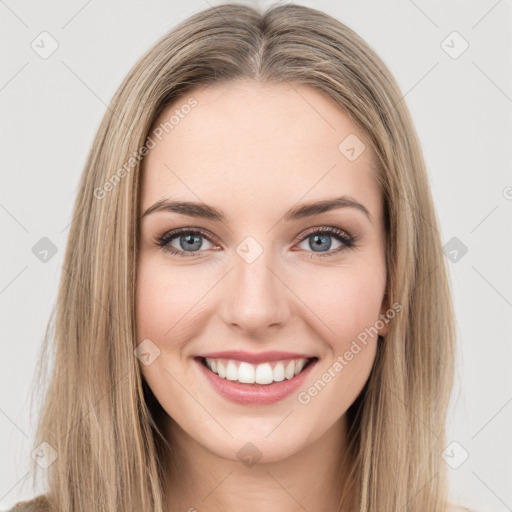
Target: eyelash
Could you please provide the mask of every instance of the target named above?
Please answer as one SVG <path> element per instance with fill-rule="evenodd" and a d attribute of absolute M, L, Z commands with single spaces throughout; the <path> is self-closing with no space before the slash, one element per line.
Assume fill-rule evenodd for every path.
<path fill-rule="evenodd" d="M 350 235 L 344 231 L 334 227 L 324 227 L 314 229 L 305 234 L 302 238 L 298 239 L 295 243 L 301 243 L 312 235 L 319 234 L 327 234 L 331 235 L 343 244 L 340 248 L 323 253 L 314 253 L 310 256 L 313 258 L 313 254 L 320 258 L 333 256 L 333 255 L 345 250 L 355 248 L 358 237 Z M 198 258 L 197 254 L 202 251 L 190 252 L 190 255 L 183 255 L 188 251 L 182 251 L 172 247 L 166 247 L 176 236 L 184 233 L 191 234 L 198 234 L 203 236 L 209 241 L 213 243 L 207 233 L 203 230 L 199 228 L 192 229 L 188 228 L 182 228 L 177 230 L 166 232 L 156 240 L 155 245 L 159 247 L 166 252 L 184 258 Z"/>

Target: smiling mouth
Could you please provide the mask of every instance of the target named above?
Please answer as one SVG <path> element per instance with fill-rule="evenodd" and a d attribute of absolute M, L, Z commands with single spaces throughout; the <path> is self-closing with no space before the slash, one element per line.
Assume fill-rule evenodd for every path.
<path fill-rule="evenodd" d="M 307 368 L 318 360 L 318 357 L 314 357 L 301 359 L 290 359 L 278 361 L 271 361 L 258 364 L 253 364 L 243 361 L 219 358 L 213 359 L 209 359 L 200 356 L 196 358 L 206 369 L 220 378 L 239 384 L 245 384 L 250 386 L 269 385 L 284 381 L 293 379 Z"/>

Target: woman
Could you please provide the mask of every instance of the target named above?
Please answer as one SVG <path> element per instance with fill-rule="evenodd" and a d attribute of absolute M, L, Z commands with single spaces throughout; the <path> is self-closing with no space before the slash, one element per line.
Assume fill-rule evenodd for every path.
<path fill-rule="evenodd" d="M 300 510 L 385 512 L 398 510 L 440 512 L 449 510 L 446 470 L 441 455 L 446 445 L 444 427 L 451 387 L 455 335 L 452 305 L 438 226 L 420 146 L 401 92 L 383 62 L 355 32 L 323 12 L 294 4 L 276 6 L 263 13 L 245 5 L 225 4 L 197 13 L 166 35 L 134 66 L 112 100 L 95 139 L 80 184 L 63 267 L 53 335 L 56 361 L 34 444 L 43 459 L 33 465 L 48 472 L 48 492 L 31 505 L 54 511 Z"/>

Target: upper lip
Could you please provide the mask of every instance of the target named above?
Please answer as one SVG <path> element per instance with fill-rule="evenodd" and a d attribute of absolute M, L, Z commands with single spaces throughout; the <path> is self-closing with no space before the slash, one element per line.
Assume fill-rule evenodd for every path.
<path fill-rule="evenodd" d="M 252 353 L 244 351 L 223 351 L 221 352 L 215 352 L 204 354 L 197 356 L 204 358 L 221 359 L 219 358 L 238 360 L 256 364 L 264 362 L 289 359 L 308 359 L 316 357 L 309 354 L 278 351 L 271 351 L 256 353 Z"/>

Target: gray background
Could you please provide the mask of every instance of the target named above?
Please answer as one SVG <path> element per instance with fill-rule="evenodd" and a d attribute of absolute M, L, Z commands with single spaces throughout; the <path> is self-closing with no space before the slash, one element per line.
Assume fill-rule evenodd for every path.
<path fill-rule="evenodd" d="M 511 136 L 512 85 L 511 0 L 467 1 L 349 1 L 340 2 L 318 1 L 296 2 L 329 12 L 360 34 L 378 53 L 395 76 L 405 96 L 422 143 L 447 254 L 456 309 L 459 347 L 457 373 L 450 415 L 448 440 L 453 442 L 445 453 L 452 484 L 452 497 L 486 511 L 512 511 L 511 431 L 512 415 L 511 356 L 511 317 L 512 299 L 510 222 L 512 213 Z M 0 508 L 5 509 L 34 495 L 27 472 L 38 407 L 30 414 L 29 392 L 37 354 L 56 293 L 74 198 L 83 164 L 106 105 L 137 58 L 169 29 L 191 14 L 218 2 L 81 0 L 48 2 L 0 0 L 2 63 L 0 81 L 2 183 L 0 201 L 2 256 L 0 283 L 2 341 L 0 415 Z M 42 262 L 31 249 L 44 237 L 49 238 L 58 251 Z M 58 44 L 56 52 L 44 59 L 30 45 L 51 49 L 50 36 L 38 36 L 46 30 Z M 460 55 L 465 40 L 470 46 Z"/>

